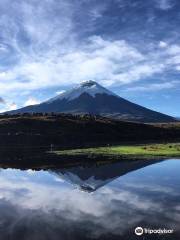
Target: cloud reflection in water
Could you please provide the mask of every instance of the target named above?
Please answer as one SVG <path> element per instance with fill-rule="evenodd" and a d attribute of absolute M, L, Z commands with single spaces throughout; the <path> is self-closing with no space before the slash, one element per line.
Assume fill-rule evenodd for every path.
<path fill-rule="evenodd" d="M 176 233 L 180 236 L 180 204 L 178 200 L 180 196 L 179 184 L 180 178 L 178 174 L 180 167 L 180 160 L 168 160 L 151 165 L 129 173 L 120 177 L 95 191 L 91 193 L 85 192 L 71 185 L 61 178 L 58 178 L 57 171 L 56 174 L 44 171 L 35 172 L 31 170 L 26 171 L 16 170 L 1 170 L 0 175 L 0 239 L 19 239 L 24 240 L 43 239 L 64 239 L 121 239 L 125 239 L 132 235 L 136 226 L 157 227 L 174 228 Z M 73 169 L 73 173 L 78 171 Z M 94 180 L 98 177 L 94 175 Z"/>

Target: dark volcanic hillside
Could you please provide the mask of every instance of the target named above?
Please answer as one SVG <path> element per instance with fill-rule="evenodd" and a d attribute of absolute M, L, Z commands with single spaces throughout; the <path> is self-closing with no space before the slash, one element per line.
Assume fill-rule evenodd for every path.
<path fill-rule="evenodd" d="M 87 115 L 81 116 L 76 116 L 60 114 L 59 115 L 35 116 L 26 115 L 24 116 L 6 116 L 8 117 L 1 116 L 0 123 L 0 147 L 18 146 L 27 146 L 42 147 L 49 148 L 52 143 L 55 147 L 62 148 L 68 148 L 92 146 L 123 143 L 126 142 L 161 141 L 180 139 L 180 129 L 175 129 L 171 128 L 170 130 L 167 128 L 137 123 L 124 122 L 101 117 Z"/>
<path fill-rule="evenodd" d="M 14 111 L 9 112 L 10 114 L 23 113 L 52 113 L 50 112 L 59 113 L 84 114 L 97 114 L 102 116 L 109 117 L 117 119 L 140 122 L 171 122 L 175 121 L 175 119 L 162 113 L 156 112 L 133 103 L 122 98 L 103 87 L 97 83 L 93 81 L 89 81 L 83 83 L 76 87 L 47 101 L 37 105 L 25 107 Z"/>

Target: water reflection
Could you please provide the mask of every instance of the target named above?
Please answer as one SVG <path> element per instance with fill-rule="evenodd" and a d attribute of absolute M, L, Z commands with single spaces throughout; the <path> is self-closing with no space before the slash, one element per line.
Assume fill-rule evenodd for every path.
<path fill-rule="evenodd" d="M 138 226 L 160 228 L 173 228 L 175 232 L 174 235 L 154 236 L 154 239 L 180 239 L 180 191 L 179 187 L 180 179 L 179 173 L 180 167 L 180 160 L 168 160 L 154 163 L 145 161 L 125 162 L 97 167 L 61 169 L 48 171 L 42 171 L 36 172 L 31 170 L 25 171 L 8 169 L 0 171 L 0 239 L 19 239 L 23 240 L 60 239 L 121 239 L 139 239 L 134 234 L 134 228 Z M 144 236 L 144 239 L 153 239 L 153 236 Z M 93 192 L 90 195 L 87 191 Z"/>
<path fill-rule="evenodd" d="M 158 162 L 160 162 L 160 160 L 154 161 L 155 160 L 144 161 L 140 160 L 136 160 L 134 161 L 124 161 L 117 163 L 113 163 L 109 164 L 99 165 L 81 166 L 63 169 L 57 169 L 49 172 L 53 173 L 51 174 L 56 174 L 57 177 L 70 183 L 81 190 L 88 192 L 93 192 L 114 180 L 130 172 Z"/>

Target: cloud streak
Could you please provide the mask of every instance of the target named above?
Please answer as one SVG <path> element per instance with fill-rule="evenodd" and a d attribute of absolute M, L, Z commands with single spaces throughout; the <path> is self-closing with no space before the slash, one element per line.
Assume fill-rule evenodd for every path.
<path fill-rule="evenodd" d="M 164 10 L 168 10 L 174 7 L 175 3 L 173 0 L 156 0 L 156 5 L 159 9 Z"/>
<path fill-rule="evenodd" d="M 161 91 L 165 89 L 172 89 L 177 88 L 180 84 L 180 82 L 178 81 L 170 81 L 172 82 L 158 83 L 146 84 L 138 86 L 138 85 L 133 87 L 127 88 L 126 89 L 127 92 L 130 91 L 148 92 Z"/>
<path fill-rule="evenodd" d="M 134 1 L 115 0 L 111 2 L 94 1 L 50 0 L 41 1 L 33 0 L 26 1 L 22 0 L 18 0 L 15 2 L 9 0 L 0 2 L 0 25 L 1 29 L 0 38 L 0 95 L 10 102 L 16 102 L 22 106 L 26 105 L 27 98 L 20 97 L 29 90 L 29 99 L 32 97 L 39 101 L 39 96 L 33 96 L 33 90 L 43 91 L 44 90 L 55 89 L 54 93 L 63 88 L 67 88 L 81 81 L 93 79 L 110 87 L 119 87 L 126 84 L 128 89 L 133 84 L 156 79 L 156 84 L 171 84 L 171 82 L 178 81 L 179 77 L 172 76 L 171 72 L 179 75 L 180 65 L 180 43 L 176 40 L 180 34 L 177 31 L 178 16 L 174 11 L 172 19 L 166 12 L 175 10 L 174 5 L 178 10 L 178 2 L 169 0 L 153 1 L 153 4 L 144 3 L 138 0 Z M 160 17 L 159 10 L 165 13 L 161 19 Z"/>
<path fill-rule="evenodd" d="M 165 73 L 170 70 L 179 71 L 180 63 L 180 46 L 166 46 L 161 44 L 158 50 L 150 51 L 145 54 L 138 50 L 137 48 L 133 47 L 125 40 L 111 41 L 106 40 L 101 37 L 93 36 L 79 49 L 76 48 L 59 56 L 53 54 L 53 52 L 49 52 L 38 58 L 30 57 L 21 63 L 16 65 L 14 68 L 7 71 L 1 76 L 0 89 L 0 93 L 4 91 L 11 91 L 15 89 L 21 90 L 28 90 L 39 89 L 62 85 L 74 84 L 87 79 L 92 79 L 104 83 L 105 85 L 120 84 L 129 84 L 155 75 L 161 73 Z"/>

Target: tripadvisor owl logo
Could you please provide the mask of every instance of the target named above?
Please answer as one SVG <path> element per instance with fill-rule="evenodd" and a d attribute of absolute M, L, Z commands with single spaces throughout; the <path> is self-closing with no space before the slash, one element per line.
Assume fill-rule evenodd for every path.
<path fill-rule="evenodd" d="M 160 229 L 162 228 L 156 229 L 144 228 L 140 227 L 136 227 L 135 230 L 135 234 L 139 236 L 140 236 L 144 234 L 162 234 L 160 235 L 165 234 L 173 234 L 174 232 L 174 230 L 172 229 L 165 229 L 167 228 Z"/>
<path fill-rule="evenodd" d="M 139 236 L 143 234 L 143 228 L 141 227 L 136 227 L 135 232 L 135 234 Z"/>

